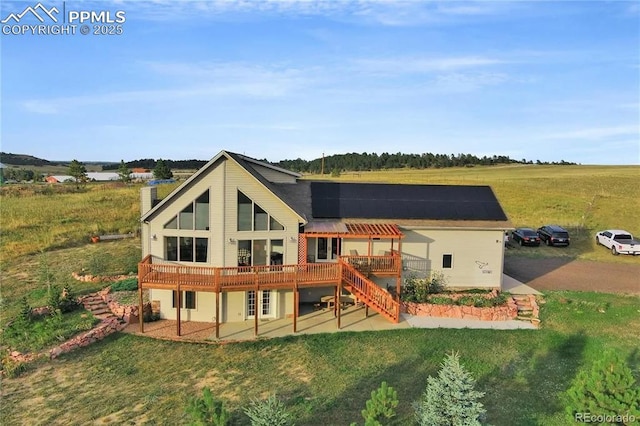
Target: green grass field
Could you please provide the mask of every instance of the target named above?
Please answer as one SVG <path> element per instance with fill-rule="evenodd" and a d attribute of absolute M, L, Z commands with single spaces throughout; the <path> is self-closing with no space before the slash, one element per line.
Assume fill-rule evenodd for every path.
<path fill-rule="evenodd" d="M 295 336 L 275 340 L 223 345 L 185 344 L 120 334 L 52 361 L 37 365 L 18 378 L 2 379 L 1 424 L 186 424 L 183 410 L 187 400 L 208 386 L 226 402 L 238 424 L 248 424 L 240 409 L 251 399 L 276 392 L 295 415 L 297 425 L 344 425 L 361 420 L 359 413 L 371 391 L 384 380 L 398 389 L 401 403 L 395 425 L 412 424 L 411 402 L 418 399 L 426 384 L 427 375 L 435 374 L 447 351 L 459 350 L 462 363 L 473 373 L 484 396 L 490 425 L 567 425 L 559 398 L 576 374 L 607 348 L 621 352 L 639 374 L 640 299 L 636 296 L 551 291 L 542 310 L 542 328 L 538 331 L 451 330 L 447 329 Z M 57 285 L 70 285 L 77 295 L 97 290 L 100 284 L 74 282 L 69 274 L 82 268 L 101 270 L 105 273 L 133 272 L 140 255 L 138 238 L 90 245 L 87 238 L 92 234 L 136 231 L 139 206 L 139 186 L 116 188 L 89 184 L 84 192 L 40 194 L 30 189 L 3 191 L 0 196 L 2 292 L 0 302 L 0 320 L 3 324 L 15 314 L 23 295 L 33 307 L 46 302 L 45 271 L 51 272 Z M 639 258 L 615 257 L 593 244 L 592 233 L 601 228 L 622 228 L 640 234 L 640 209 L 639 167 L 571 166 L 508 166 L 415 171 L 405 170 L 342 175 L 339 180 L 447 184 L 491 185 L 514 226 L 536 226 L 554 222 L 571 228 L 574 244 L 567 250 L 514 250 L 510 255 L 548 256 L 561 255 L 608 262 L 635 263 Z M 161 195 L 166 195 L 173 187 L 162 187 Z"/>

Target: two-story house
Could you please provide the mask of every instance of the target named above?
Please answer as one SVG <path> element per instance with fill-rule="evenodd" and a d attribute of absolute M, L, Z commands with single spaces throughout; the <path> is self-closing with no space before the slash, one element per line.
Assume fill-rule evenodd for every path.
<path fill-rule="evenodd" d="M 179 335 L 181 321 L 215 322 L 217 331 L 220 323 L 254 320 L 257 335 L 259 319 L 292 317 L 294 332 L 300 304 L 346 293 L 396 323 L 400 317 L 398 296 L 403 278 L 408 276 L 425 277 L 436 271 L 443 274 L 449 286 L 455 288 L 501 288 L 504 253 L 503 234 L 512 227 L 491 188 L 486 186 L 422 185 L 351 183 L 305 180 L 298 174 L 243 155 L 222 151 L 164 199 L 157 200 L 155 187 L 144 187 L 141 194 L 143 259 L 139 266 L 139 290 L 149 289 L 150 297 L 164 318 L 177 320 Z"/>

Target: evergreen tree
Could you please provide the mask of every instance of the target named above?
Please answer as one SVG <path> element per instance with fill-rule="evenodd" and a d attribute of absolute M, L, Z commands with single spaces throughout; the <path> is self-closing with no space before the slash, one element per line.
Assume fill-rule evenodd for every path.
<path fill-rule="evenodd" d="M 426 389 L 421 400 L 414 405 L 416 412 L 416 419 L 421 426 L 469 426 L 481 424 L 479 419 L 486 411 L 478 400 L 483 397 L 485 393 L 474 390 L 475 380 L 459 363 L 459 357 L 457 353 L 452 353 L 447 355 L 438 374 L 438 377 L 429 377 Z"/>
<path fill-rule="evenodd" d="M 87 172 L 86 168 L 84 164 L 74 159 L 70 164 L 68 170 L 68 174 L 74 178 L 77 183 L 85 183 L 87 180 Z"/>
<path fill-rule="evenodd" d="M 169 168 L 164 161 L 165 160 L 159 159 L 157 162 L 155 167 L 153 171 L 154 177 L 157 179 L 169 179 L 173 177 L 173 174 Z"/>
<path fill-rule="evenodd" d="M 565 394 L 566 410 L 572 421 L 575 421 L 575 413 L 589 413 L 607 416 L 635 416 L 636 420 L 640 418 L 640 385 L 636 380 L 631 370 L 616 352 L 608 351 L 592 365 L 591 369 L 582 370 L 576 377 L 572 385 Z"/>
<path fill-rule="evenodd" d="M 366 403 L 366 408 L 361 412 L 362 416 L 365 420 L 365 426 L 378 426 L 382 425 L 381 421 L 389 419 L 395 416 L 396 414 L 395 410 L 399 404 L 397 392 L 393 387 L 388 386 L 386 382 L 383 381 L 378 389 L 371 392 L 371 397 Z"/>
<path fill-rule="evenodd" d="M 119 166 L 117 172 L 119 176 L 119 178 L 122 182 L 126 183 L 130 182 L 131 178 L 130 177 L 131 171 L 127 165 L 125 164 L 123 160 L 122 159 Z"/>

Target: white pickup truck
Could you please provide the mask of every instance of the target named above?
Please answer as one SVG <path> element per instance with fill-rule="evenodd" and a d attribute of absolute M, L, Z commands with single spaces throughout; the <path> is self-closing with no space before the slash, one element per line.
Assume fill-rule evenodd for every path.
<path fill-rule="evenodd" d="M 640 241 L 634 239 L 632 235 L 628 232 L 623 230 L 607 230 L 596 233 L 596 243 L 604 246 L 610 249 L 613 255 L 623 254 L 640 255 Z"/>

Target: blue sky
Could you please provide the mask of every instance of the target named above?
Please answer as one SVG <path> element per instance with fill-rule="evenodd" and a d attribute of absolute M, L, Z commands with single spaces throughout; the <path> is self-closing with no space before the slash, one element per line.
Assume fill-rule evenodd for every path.
<path fill-rule="evenodd" d="M 41 1 L 45 7 L 68 11 L 124 11 L 123 35 L 56 35 L 2 34 L 1 39 L 1 150 L 57 160 L 114 161 L 143 158 L 208 159 L 224 149 L 274 161 L 353 152 L 385 152 L 499 155 L 545 161 L 567 160 L 585 164 L 640 164 L 640 4 L 635 1 L 550 1 L 314 2 L 189 2 L 167 1 L 141 2 Z M 38 3 L 2 1 L 1 20 Z M 39 22 L 27 15 L 19 24 Z"/>

